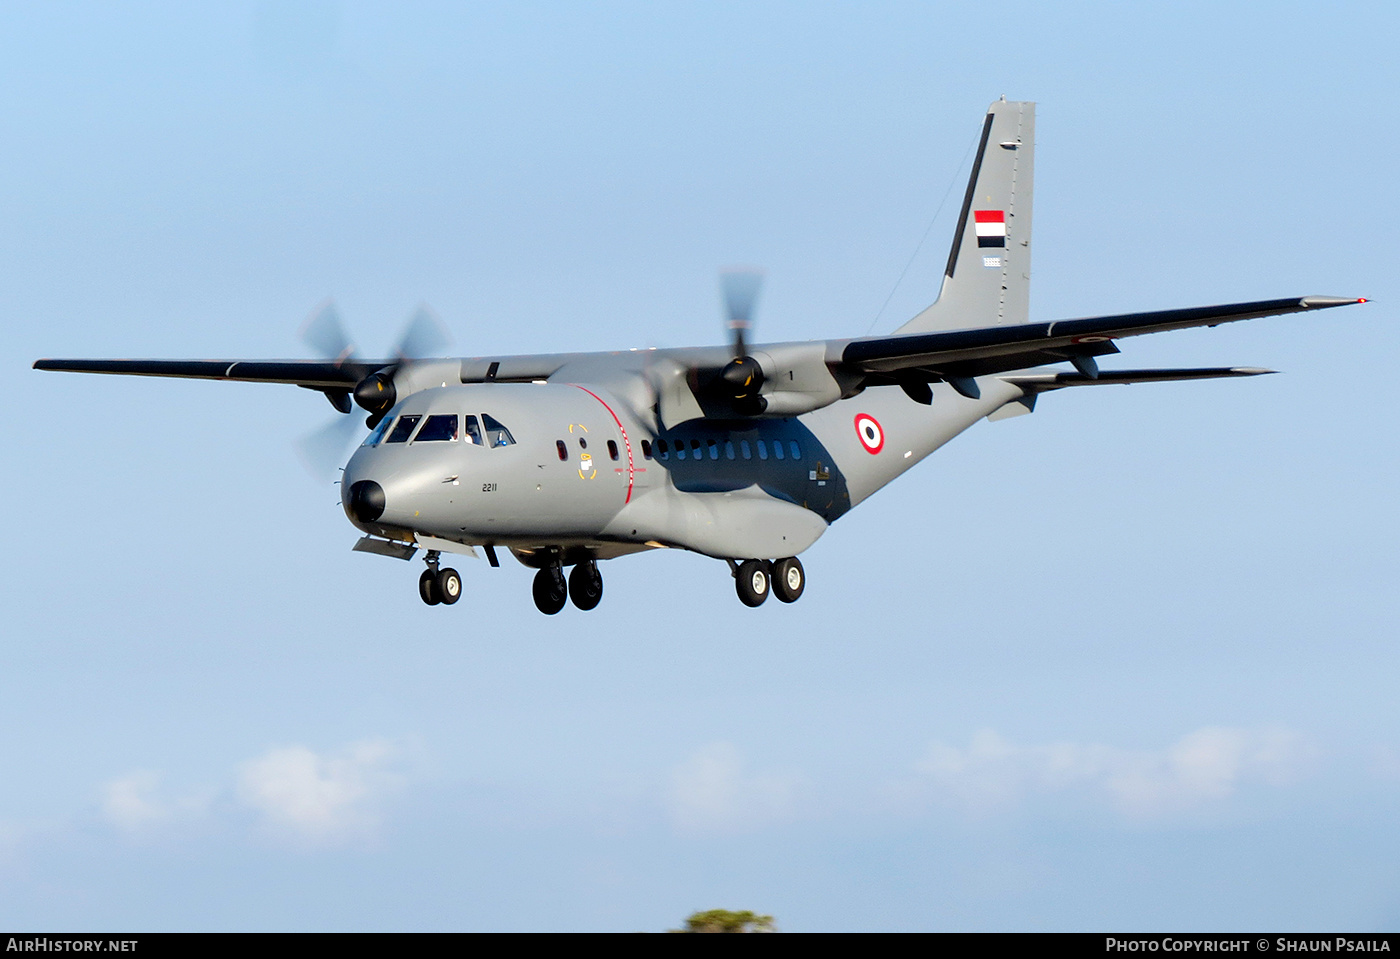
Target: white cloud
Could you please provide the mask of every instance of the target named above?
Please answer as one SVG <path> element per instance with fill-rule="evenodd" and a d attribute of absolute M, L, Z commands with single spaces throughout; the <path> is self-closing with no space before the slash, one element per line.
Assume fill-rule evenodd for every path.
<path fill-rule="evenodd" d="M 682 830 L 700 832 L 741 832 L 792 819 L 795 812 L 802 780 L 793 775 L 777 773 L 747 773 L 738 749 L 728 742 L 716 742 L 702 748 L 672 771 L 669 796 L 672 819 Z"/>
<path fill-rule="evenodd" d="M 102 797 L 101 807 L 103 818 L 124 830 L 133 831 L 148 827 L 169 817 L 169 808 L 157 798 L 156 793 L 159 782 L 159 774 L 148 771 L 137 771 L 104 783 L 101 789 Z"/>
<path fill-rule="evenodd" d="M 1302 774 L 1314 752 L 1302 738 L 1285 730 L 1206 727 L 1189 734 L 1164 749 L 1155 751 L 1128 750 L 1099 744 L 1058 743 L 1018 747 L 990 729 L 977 732 L 964 750 L 936 741 L 915 767 L 938 798 L 974 813 L 1025 803 L 1033 797 L 1075 791 L 1099 795 L 1128 817 L 1149 817 L 1177 812 L 1228 798 L 1245 782 L 1262 782 L 1278 786 Z"/>
<path fill-rule="evenodd" d="M 241 802 L 260 813 L 265 826 L 278 833 L 313 843 L 331 843 L 369 835 L 378 823 L 380 802 L 401 783 L 401 778 L 392 768 L 399 751 L 386 739 L 373 739 L 354 743 L 335 754 L 322 755 L 304 746 L 278 747 L 241 766 L 236 794 Z"/>
<path fill-rule="evenodd" d="M 161 774 L 151 771 L 135 771 L 105 782 L 101 787 L 101 815 L 109 823 L 128 833 L 143 833 L 168 825 L 175 821 L 186 821 L 203 816 L 207 812 L 208 798 L 198 795 L 164 798 L 160 795 Z"/>

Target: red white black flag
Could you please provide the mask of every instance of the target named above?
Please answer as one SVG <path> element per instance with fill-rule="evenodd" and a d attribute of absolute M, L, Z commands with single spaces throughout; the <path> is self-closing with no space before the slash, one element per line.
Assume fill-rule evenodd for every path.
<path fill-rule="evenodd" d="M 1005 247 L 1007 232 L 1004 211 L 998 210 L 974 210 L 975 229 L 979 247 Z"/>

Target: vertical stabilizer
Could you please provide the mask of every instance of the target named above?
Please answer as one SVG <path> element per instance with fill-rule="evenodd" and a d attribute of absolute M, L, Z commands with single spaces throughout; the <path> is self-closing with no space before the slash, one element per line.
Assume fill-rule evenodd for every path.
<path fill-rule="evenodd" d="M 999 100 L 991 105 L 986 116 L 937 301 L 899 329 L 899 334 L 1022 324 L 1028 323 L 1034 142 L 1034 103 Z"/>

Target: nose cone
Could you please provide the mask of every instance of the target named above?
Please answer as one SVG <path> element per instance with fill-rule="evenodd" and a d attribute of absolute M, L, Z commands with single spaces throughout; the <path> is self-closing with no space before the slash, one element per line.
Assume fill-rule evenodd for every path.
<path fill-rule="evenodd" d="M 360 480 L 352 484 L 349 488 L 344 504 L 347 513 L 352 519 L 361 523 L 371 523 L 383 516 L 386 506 L 386 497 L 383 489 L 378 483 L 371 480 Z"/>

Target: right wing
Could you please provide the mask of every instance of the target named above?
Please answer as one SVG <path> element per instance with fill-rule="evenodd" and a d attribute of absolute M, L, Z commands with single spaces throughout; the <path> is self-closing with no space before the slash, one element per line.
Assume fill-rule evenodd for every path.
<path fill-rule="evenodd" d="M 39 359 L 32 368 L 40 370 L 203 379 L 290 384 L 323 391 L 349 391 L 366 376 L 393 363 L 395 361 L 347 361 L 339 363 L 326 361 L 298 360 L 248 361 L 238 360 L 90 359 Z"/>

